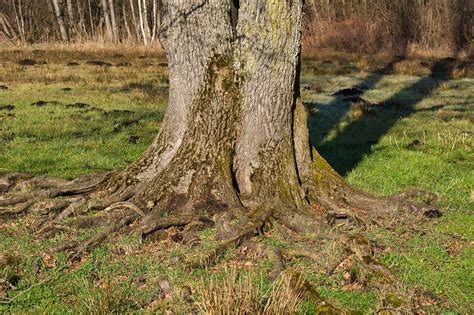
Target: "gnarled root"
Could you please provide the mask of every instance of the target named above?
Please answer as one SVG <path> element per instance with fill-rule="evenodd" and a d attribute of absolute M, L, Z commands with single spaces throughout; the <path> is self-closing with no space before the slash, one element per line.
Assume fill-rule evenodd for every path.
<path fill-rule="evenodd" d="M 29 177 L 22 174 L 21 175 L 16 174 L 2 178 L 4 184 L 2 194 L 15 193 L 16 196 L 9 198 L 4 198 L 0 199 L 0 217 L 7 218 L 25 213 L 28 209 L 37 203 L 45 200 L 63 196 L 80 196 L 91 192 L 99 185 L 107 179 L 110 174 L 97 174 L 84 176 L 72 181 L 66 181 L 54 178 L 42 177 Z M 31 186 L 33 190 L 28 192 L 21 192 Z M 17 187 L 20 192 L 14 193 Z"/>
<path fill-rule="evenodd" d="M 182 197 L 183 205 L 174 207 L 172 202 L 166 205 L 156 200 L 152 200 L 153 206 L 149 207 L 135 196 L 143 183 L 120 189 L 108 189 L 108 181 L 113 175 L 107 174 L 85 177 L 71 181 L 17 174 L 0 179 L 0 193 L 7 197 L 0 200 L 0 218 L 11 218 L 28 212 L 39 217 L 29 228 L 43 238 L 50 238 L 61 232 L 79 236 L 81 229 L 101 224 L 102 230 L 87 240 L 64 243 L 52 248 L 51 252 L 64 251 L 72 252 L 75 257 L 91 250 L 119 232 L 130 231 L 137 232 L 144 240 L 153 238 L 154 234 L 173 227 L 184 229 L 184 236 L 178 241 L 196 245 L 199 241 L 198 231 L 213 225 L 216 229 L 216 240 L 221 243 L 199 257 L 187 259 L 187 267 L 191 269 L 210 267 L 218 262 L 219 257 L 228 251 L 243 246 L 266 258 L 274 264 L 269 276 L 273 280 L 283 273 L 295 257 L 304 257 L 312 261 L 319 271 L 331 275 L 350 257 L 360 263 L 366 273 L 381 275 L 385 282 L 372 285 L 386 291 L 388 287 L 399 285 L 396 276 L 376 259 L 371 241 L 365 236 L 372 226 L 389 226 L 400 221 L 396 216 L 398 210 L 413 212 L 434 208 L 427 203 L 413 203 L 411 199 L 423 197 L 428 203 L 436 200 L 434 195 L 415 189 L 383 199 L 356 192 L 349 197 L 334 199 L 323 196 L 304 209 L 278 199 L 254 202 L 251 209 L 235 206 L 199 211 L 189 205 L 198 204 L 189 196 Z M 316 301 L 323 303 L 313 286 L 296 273 L 293 280 L 295 290 L 303 290 Z M 270 234 L 293 244 L 287 248 L 260 242 Z M 166 200 L 179 200 L 178 196 L 166 196 Z M 392 222 L 383 221 L 387 216 L 394 218 Z M 324 304 L 332 311 L 338 311 L 329 304 Z M 223 204 L 223 199 L 214 202 Z"/>

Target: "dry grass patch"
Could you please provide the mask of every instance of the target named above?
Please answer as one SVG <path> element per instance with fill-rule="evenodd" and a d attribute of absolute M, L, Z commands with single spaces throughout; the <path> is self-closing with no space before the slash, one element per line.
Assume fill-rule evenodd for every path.
<path fill-rule="evenodd" d="M 305 296 L 303 288 L 303 279 L 299 278 L 295 284 L 290 270 L 283 273 L 266 290 L 264 284 L 257 281 L 263 277 L 253 274 L 242 275 L 234 269 L 225 273 L 227 275 L 224 279 L 220 279 L 216 276 L 212 276 L 209 280 L 204 280 L 198 287 L 199 297 L 197 303 L 201 312 L 205 314 L 231 314 L 235 315 L 242 314 L 256 314 L 260 315 L 281 314 L 297 314 L 299 305 L 305 301 Z"/>

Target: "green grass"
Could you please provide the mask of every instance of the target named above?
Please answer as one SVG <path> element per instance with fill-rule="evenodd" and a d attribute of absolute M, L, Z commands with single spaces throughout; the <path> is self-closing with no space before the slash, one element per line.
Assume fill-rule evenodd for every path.
<path fill-rule="evenodd" d="M 474 180 L 473 126 L 474 114 L 474 78 L 438 79 L 393 73 L 373 75 L 373 68 L 358 69 L 357 63 L 339 62 L 334 65 L 306 60 L 303 64 L 302 82 L 305 87 L 303 98 L 312 115 L 309 121 L 312 142 L 323 155 L 352 185 L 378 195 L 389 195 L 414 185 L 440 194 L 438 204 L 444 208 L 444 217 L 416 226 L 415 233 L 407 227 L 373 232 L 374 240 L 390 249 L 382 254 L 383 262 L 393 268 L 409 292 L 426 291 L 437 296 L 437 306 L 422 306 L 429 312 L 472 313 L 474 299 L 473 202 Z M 80 52 L 56 51 L 34 54 L 28 48 L 15 53 L 1 51 L 0 85 L 7 85 L 9 90 L 0 90 L 0 105 L 11 104 L 16 107 L 13 111 L 0 110 L 0 173 L 23 172 L 72 178 L 85 173 L 122 168 L 140 156 L 155 136 L 166 108 L 167 76 L 166 69 L 158 66 L 164 58 L 147 51 L 141 59 L 138 54 L 128 50 L 124 56 L 114 57 L 115 51 Z M 11 253 L 21 257 L 18 263 L 0 269 L 0 279 L 20 275 L 18 286 L 7 293 L 10 298 L 23 291 L 14 304 L 0 305 L 0 312 L 30 313 L 101 312 L 141 312 L 145 309 L 163 312 L 168 309 L 176 313 L 189 313 L 189 307 L 177 297 L 146 304 L 156 291 L 160 277 L 167 277 L 174 287 L 204 283 L 210 274 L 224 273 L 227 267 L 263 275 L 271 269 L 271 263 L 259 257 L 248 256 L 242 250 L 224 255 L 214 269 L 189 271 L 183 269 L 183 261 L 202 254 L 202 249 L 168 241 L 143 245 L 136 234 L 123 236 L 98 248 L 80 261 L 71 263 L 64 255 L 46 257 L 47 249 L 70 238 L 67 232 L 47 241 L 37 241 L 27 228 L 31 217 L 25 217 L 15 224 L 5 223 L 0 230 L 0 253 Z M 290 261 L 289 267 L 299 269 L 318 286 L 319 293 L 336 304 L 359 313 L 372 313 L 382 306 L 376 291 L 345 284 L 341 274 L 327 277 L 315 271 L 310 261 L 302 258 Z M 332 96 L 335 91 L 355 85 L 371 87 L 361 96 L 369 105 Z M 100 59 L 115 64 L 126 61 L 132 66 L 103 68 L 84 64 L 91 59 Z M 15 63 L 25 57 L 48 61 L 47 65 L 21 67 Z M 203 248 L 212 248 L 215 230 L 209 229 L 202 232 Z M 268 238 L 264 242 L 286 248 L 294 245 L 277 238 Z M 300 306 L 300 313 L 311 313 L 317 307 L 308 301 Z M 67 108 L 67 104 L 86 103 L 90 108 Z M 40 100 L 54 102 L 42 107 L 30 105 Z M 65 66 L 71 60 L 81 63 L 78 67 Z M 80 236 L 84 238 L 95 231 L 91 230 Z M 138 136 L 136 144 L 130 136 Z M 55 268 L 47 265 L 55 261 Z"/>

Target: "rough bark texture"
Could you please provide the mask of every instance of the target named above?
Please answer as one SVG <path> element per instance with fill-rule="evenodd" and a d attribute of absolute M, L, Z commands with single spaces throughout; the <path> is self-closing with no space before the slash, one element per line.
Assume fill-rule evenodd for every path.
<path fill-rule="evenodd" d="M 302 188 L 297 166 L 293 126 L 298 86 L 297 81 L 300 45 L 302 1 L 262 1 L 257 4 L 253 1 L 240 1 L 237 15 L 235 2 L 225 1 L 164 1 L 162 5 L 163 17 L 161 40 L 169 59 L 170 77 L 169 107 L 159 135 L 153 144 L 137 163 L 131 166 L 123 173 L 129 183 L 137 183 L 141 191 L 132 199 L 144 206 L 156 203 L 160 208 L 176 203 L 189 209 L 214 201 L 224 208 L 241 207 L 251 208 L 269 200 L 302 209 L 306 206 L 305 193 Z M 302 144 L 307 152 L 298 152 L 309 156 L 309 144 L 307 134 Z M 160 199 L 168 199 L 164 204 Z"/>

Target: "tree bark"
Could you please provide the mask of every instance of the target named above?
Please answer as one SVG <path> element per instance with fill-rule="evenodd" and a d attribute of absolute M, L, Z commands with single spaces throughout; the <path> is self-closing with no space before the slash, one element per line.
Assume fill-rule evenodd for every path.
<path fill-rule="evenodd" d="M 107 0 L 101 0 L 101 5 L 103 16 L 105 22 L 106 28 L 107 39 L 112 42 L 114 41 L 114 33 L 112 27 L 111 21 L 110 20 L 109 9 L 107 4 Z"/>
<path fill-rule="evenodd" d="M 140 24 L 140 28 L 142 33 L 144 45 L 148 45 L 149 41 L 150 43 L 149 29 L 148 25 L 147 18 L 146 2 L 142 0 L 138 0 L 138 7 Z"/>
<path fill-rule="evenodd" d="M 59 0 L 53 0 L 54 9 L 55 9 L 56 18 L 59 28 L 62 41 L 67 42 L 69 39 L 64 20 L 62 7 L 59 2 Z"/>
<path fill-rule="evenodd" d="M 303 0 L 279 1 L 205 1 L 201 0 L 177 1 L 166 0 L 161 3 L 162 22 L 160 40 L 169 60 L 170 91 L 168 108 L 159 135 L 144 155 L 116 177 L 107 191 L 115 196 L 112 200 L 123 200 L 125 196 L 141 207 L 157 213 L 170 208 L 189 211 L 205 206 L 221 210 L 236 208 L 252 209 L 264 204 L 279 204 L 278 208 L 308 211 L 315 203 L 336 204 L 332 191 L 338 184 L 342 188 L 343 181 L 316 152 L 311 152 L 306 122 L 306 111 L 299 98 L 299 73 L 302 8 Z M 238 7 L 238 14 L 232 13 Z"/>
<path fill-rule="evenodd" d="M 67 0 L 66 2 L 67 6 L 68 18 L 68 24 L 70 37 L 72 37 L 72 34 L 76 34 L 77 32 L 77 24 L 74 13 L 73 4 L 72 0 Z"/>
<path fill-rule="evenodd" d="M 134 0 L 130 0 L 130 7 L 132 19 L 132 22 L 134 27 L 136 39 L 138 41 L 140 38 L 140 26 L 138 22 L 137 23 L 137 19 L 134 6 Z"/>
<path fill-rule="evenodd" d="M 114 41 L 117 41 L 119 38 L 119 34 L 116 19 L 115 9 L 115 5 L 113 0 L 109 0 L 109 9 L 111 20 L 112 30 L 114 38 Z"/>

